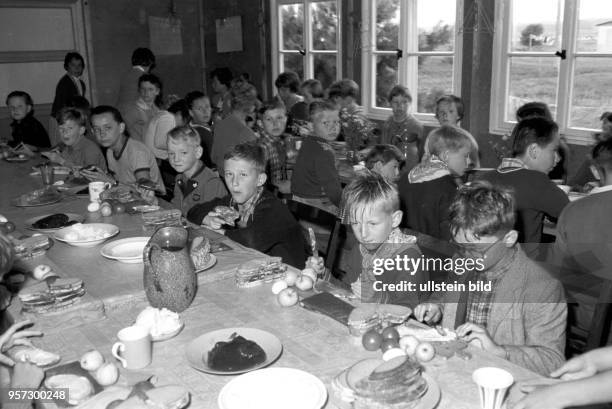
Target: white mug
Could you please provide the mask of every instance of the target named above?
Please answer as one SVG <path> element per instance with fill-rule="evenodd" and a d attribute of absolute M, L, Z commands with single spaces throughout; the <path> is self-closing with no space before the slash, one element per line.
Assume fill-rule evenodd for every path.
<path fill-rule="evenodd" d="M 117 335 L 119 341 L 114 344 L 111 351 L 113 356 L 120 361 L 123 367 L 129 369 L 141 369 L 149 365 L 152 359 L 152 341 L 148 328 L 137 326 L 130 326 L 119 331 Z"/>
<path fill-rule="evenodd" d="M 89 190 L 90 202 L 100 202 L 100 194 L 106 190 L 107 189 L 111 187 L 111 184 L 107 182 L 97 181 L 95 182 L 90 182 L 88 186 Z"/>
<path fill-rule="evenodd" d="M 512 374 L 505 370 L 494 367 L 483 367 L 474 371 L 472 377 L 474 382 L 477 384 L 480 398 L 481 408 L 484 409 L 501 409 L 506 396 L 507 391 L 514 382 Z"/>

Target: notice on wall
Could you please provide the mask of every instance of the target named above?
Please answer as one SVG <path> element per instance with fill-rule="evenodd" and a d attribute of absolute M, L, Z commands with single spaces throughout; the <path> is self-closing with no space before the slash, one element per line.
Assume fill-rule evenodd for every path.
<path fill-rule="evenodd" d="M 151 50 L 157 55 L 178 55 L 183 54 L 181 27 L 181 20 L 177 18 L 166 18 L 149 16 L 148 20 L 149 22 L 150 46 Z"/>
<path fill-rule="evenodd" d="M 217 53 L 242 51 L 243 49 L 242 37 L 241 16 L 234 16 L 216 20 L 216 37 Z"/>

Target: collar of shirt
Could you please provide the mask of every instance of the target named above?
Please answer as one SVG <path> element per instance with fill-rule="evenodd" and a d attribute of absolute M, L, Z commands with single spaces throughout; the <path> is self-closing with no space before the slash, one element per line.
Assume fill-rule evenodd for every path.
<path fill-rule="evenodd" d="M 612 185 L 605 185 L 607 186 L 602 186 L 593 188 L 590 192 L 589 194 L 591 195 L 599 193 L 601 193 L 612 190 Z"/>
<path fill-rule="evenodd" d="M 146 72 L 145 68 L 142 66 L 138 65 L 135 65 L 131 67 L 139 70 L 143 72 Z"/>
<path fill-rule="evenodd" d="M 199 183 L 196 178 L 200 174 L 204 171 L 205 167 L 202 161 L 198 161 L 199 167 L 197 171 L 188 179 L 184 174 L 180 174 L 177 179 L 177 184 L 181 190 L 184 196 L 186 196 L 198 187 Z"/>
<path fill-rule="evenodd" d="M 517 158 L 503 158 L 500 164 L 496 170 L 501 173 L 505 173 L 514 171 L 522 169 L 528 169 L 528 168 L 523 161 Z"/>

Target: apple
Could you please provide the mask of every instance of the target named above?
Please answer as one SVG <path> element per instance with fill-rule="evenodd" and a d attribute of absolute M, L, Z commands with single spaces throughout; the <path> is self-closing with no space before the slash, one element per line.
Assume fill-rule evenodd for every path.
<path fill-rule="evenodd" d="M 305 275 L 301 275 L 298 279 L 295 285 L 298 289 L 303 291 L 307 291 L 312 289 L 314 285 L 314 280 L 310 277 Z"/>
<path fill-rule="evenodd" d="M 112 207 L 107 203 L 103 203 L 100 208 L 100 212 L 103 217 L 107 217 L 112 215 Z"/>
<path fill-rule="evenodd" d="M 389 339 L 383 339 L 380 348 L 383 353 L 390 349 L 399 347 L 399 345 L 397 340 Z"/>
<path fill-rule="evenodd" d="M 39 280 L 43 280 L 45 276 L 51 272 L 51 267 L 47 265 L 43 264 L 42 264 L 35 267 L 32 272 L 35 279 Z"/>
<path fill-rule="evenodd" d="M 88 205 L 87 210 L 90 212 L 95 212 L 99 210 L 100 208 L 100 204 L 97 202 L 92 202 Z"/>
<path fill-rule="evenodd" d="M 433 345 L 427 342 L 423 342 L 418 345 L 416 349 L 415 355 L 417 359 L 421 362 L 427 362 L 433 359 L 435 352 Z"/>
<path fill-rule="evenodd" d="M 400 338 L 399 343 L 400 348 L 401 348 L 405 351 L 407 355 L 412 356 L 415 354 L 418 345 L 419 345 L 420 341 L 415 337 L 411 335 L 407 335 Z"/>
<path fill-rule="evenodd" d="M 82 355 L 80 359 L 80 365 L 82 369 L 89 371 L 95 371 L 103 365 L 104 361 L 104 357 L 99 351 L 95 350 L 90 350 Z"/>
<path fill-rule="evenodd" d="M 285 280 L 279 280 L 275 282 L 274 282 L 271 289 L 272 289 L 273 294 L 277 295 L 278 294 L 283 290 L 287 288 L 288 286 Z"/>
<path fill-rule="evenodd" d="M 288 286 L 292 286 L 295 285 L 298 278 L 298 274 L 296 271 L 292 270 L 288 270 L 286 273 L 284 280 L 287 284 Z"/>
<path fill-rule="evenodd" d="M 382 332 L 382 335 L 383 339 L 390 339 L 392 340 L 399 341 L 399 334 L 396 328 L 392 326 L 388 326 L 390 327 L 386 327 Z"/>
<path fill-rule="evenodd" d="M 383 340 L 381 334 L 375 330 L 369 330 L 363 335 L 362 340 L 362 344 L 366 350 L 371 351 L 375 351 L 380 347 Z"/>
<path fill-rule="evenodd" d="M 116 202 L 113 207 L 114 213 L 118 214 L 125 213 L 126 209 L 124 204 L 120 202 Z"/>
<path fill-rule="evenodd" d="M 277 300 L 280 305 L 284 307 L 289 307 L 297 304 L 299 297 L 296 289 L 292 287 L 288 287 L 280 291 L 277 296 Z"/>
<path fill-rule="evenodd" d="M 117 382 L 119 375 L 119 371 L 117 367 L 114 363 L 105 363 L 97 369 L 94 376 L 96 380 L 100 385 L 104 386 L 108 386 L 113 384 Z"/>
<path fill-rule="evenodd" d="M 310 268 L 306 268 L 301 271 L 302 276 L 306 276 L 310 277 L 315 283 L 317 280 L 317 274 L 314 269 Z"/>

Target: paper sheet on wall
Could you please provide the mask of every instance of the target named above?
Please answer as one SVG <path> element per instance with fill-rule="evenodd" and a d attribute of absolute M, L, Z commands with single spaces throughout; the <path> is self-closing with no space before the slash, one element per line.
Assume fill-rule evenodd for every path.
<path fill-rule="evenodd" d="M 181 27 L 181 20 L 177 18 L 166 18 L 149 16 L 149 22 L 150 44 L 151 50 L 157 55 L 178 55 L 183 54 Z"/>
<path fill-rule="evenodd" d="M 234 16 L 221 19 L 216 19 L 216 35 L 217 53 L 241 51 L 243 50 L 242 37 L 241 16 Z"/>

